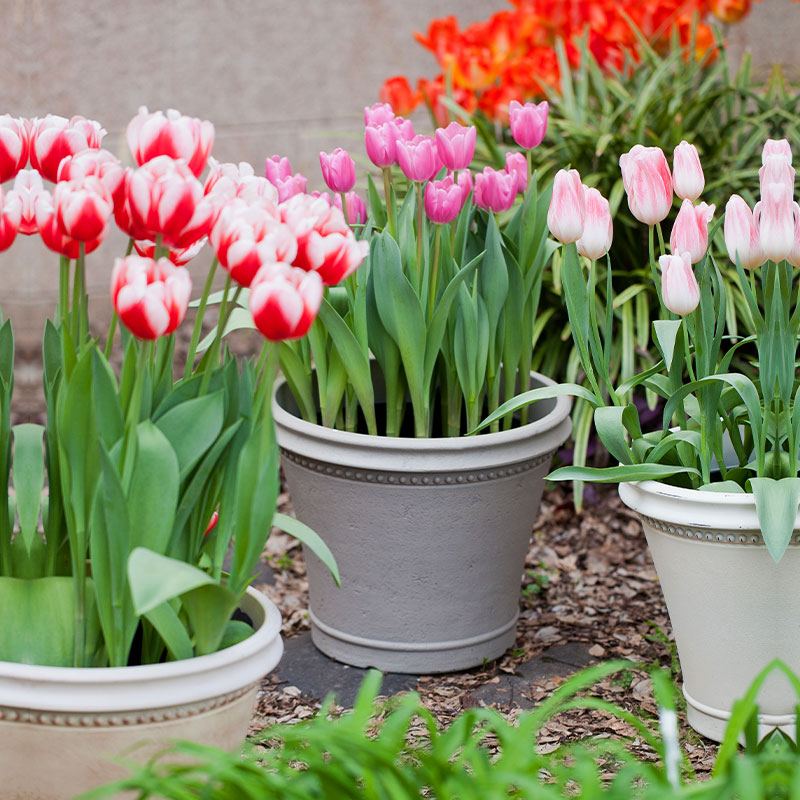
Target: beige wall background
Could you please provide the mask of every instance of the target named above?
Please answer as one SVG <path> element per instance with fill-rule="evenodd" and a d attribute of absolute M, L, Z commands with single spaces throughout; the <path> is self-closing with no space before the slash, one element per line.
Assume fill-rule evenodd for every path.
<path fill-rule="evenodd" d="M 382 79 L 398 72 L 412 79 L 437 73 L 433 57 L 412 39 L 413 30 L 425 30 L 430 19 L 453 12 L 464 26 L 504 7 L 504 0 L 1 0 L 0 50 L 4 55 L 0 94 L 0 112 L 29 117 L 55 113 L 67 116 L 78 114 L 101 121 L 108 132 L 104 145 L 125 161 L 131 161 L 124 140 L 125 125 L 141 104 L 154 109 L 174 107 L 190 115 L 212 120 L 216 128 L 215 156 L 222 161 L 251 161 L 260 172 L 265 157 L 276 153 L 289 156 L 295 169 L 309 177 L 309 189 L 323 189 L 317 153 L 341 145 L 363 155 L 362 108 L 376 101 Z M 0 304 L 14 319 L 19 344 L 28 351 L 36 349 L 46 314 L 50 313 L 57 298 L 57 259 L 36 238 L 19 238 L 11 250 L 0 256 Z M 800 8 L 789 0 L 762 0 L 745 23 L 730 29 L 727 36 L 736 54 L 748 48 L 762 71 L 778 58 L 797 68 Z M 113 259 L 126 246 L 122 237 L 111 237 L 89 260 L 89 284 L 95 318 L 109 317 L 108 282 Z M 193 270 L 196 284 L 202 280 L 206 263 L 199 259 Z"/>

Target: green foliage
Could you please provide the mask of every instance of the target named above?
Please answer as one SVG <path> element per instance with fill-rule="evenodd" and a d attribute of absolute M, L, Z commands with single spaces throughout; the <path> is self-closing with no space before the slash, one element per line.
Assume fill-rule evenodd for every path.
<path fill-rule="evenodd" d="M 585 693 L 597 681 L 611 676 L 623 686 L 637 666 L 628 662 L 613 662 L 588 668 L 570 679 L 536 709 L 522 713 L 514 724 L 489 707 L 464 711 L 448 726 L 441 729 L 413 692 L 382 703 L 377 701 L 381 677 L 376 671 L 367 675 L 352 711 L 336 717 L 327 706 L 312 720 L 269 728 L 248 744 L 243 757 L 193 743 L 180 743 L 135 772 L 132 777 L 83 795 L 80 800 L 100 800 L 128 790 L 140 798 L 231 800 L 346 798 L 409 800 L 424 797 L 452 800 L 493 800 L 503 798 L 610 800 L 676 800 L 680 798 L 768 800 L 794 799 L 800 780 L 800 750 L 785 734 L 776 730 L 760 740 L 757 734 L 757 690 L 772 670 L 783 670 L 799 689 L 800 682 L 778 661 L 764 669 L 744 698 L 736 704 L 710 781 L 692 783 L 691 769 L 679 749 L 674 685 L 666 672 L 651 671 L 654 694 L 661 710 L 658 718 L 641 718 Z M 620 739 L 588 739 L 563 745 L 551 753 L 540 752 L 535 743 L 543 725 L 557 713 L 573 708 L 595 708 L 627 722 L 636 732 L 637 739 L 651 748 L 650 760 L 635 757 Z M 745 743 L 744 753 L 737 754 L 739 740 Z"/>

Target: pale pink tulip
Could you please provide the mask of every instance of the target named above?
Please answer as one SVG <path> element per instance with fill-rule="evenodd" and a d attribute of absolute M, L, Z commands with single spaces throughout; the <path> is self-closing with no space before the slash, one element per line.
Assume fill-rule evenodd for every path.
<path fill-rule="evenodd" d="M 691 200 L 685 199 L 674 222 L 670 237 L 670 246 L 673 254 L 679 254 L 688 253 L 692 264 L 699 262 L 705 254 L 708 247 L 708 225 L 712 218 L 716 206 L 704 203 L 694 206 Z"/>
<path fill-rule="evenodd" d="M 795 219 L 795 233 L 793 246 L 791 251 L 787 256 L 787 261 L 795 267 L 800 267 L 800 206 L 796 203 L 793 204 Z"/>
<path fill-rule="evenodd" d="M 724 234 L 726 246 L 730 259 L 735 263 L 738 256 L 744 269 L 754 269 L 762 265 L 766 259 L 760 243 L 759 231 L 753 213 L 743 198 L 738 195 L 732 195 L 728 201 L 725 211 Z"/>
<path fill-rule="evenodd" d="M 754 214 L 759 233 L 759 238 L 764 255 L 769 259 L 778 262 L 788 257 L 794 247 L 795 223 L 795 210 L 790 186 L 782 183 L 771 183 L 762 186 L 762 200 L 755 205 Z"/>
<path fill-rule="evenodd" d="M 792 154 L 791 147 L 787 139 L 775 140 L 770 139 L 766 141 L 762 150 L 762 164 L 764 164 L 769 157 L 777 156 L 783 159 L 790 164 L 792 163 Z"/>
<path fill-rule="evenodd" d="M 693 272 L 688 253 L 677 255 L 662 255 L 659 259 L 659 265 L 661 269 L 661 289 L 664 306 L 670 311 L 683 317 L 695 310 L 699 303 L 700 297 L 699 286 Z"/>
<path fill-rule="evenodd" d="M 300 173 L 296 173 L 284 179 L 278 178 L 271 181 L 277 189 L 279 202 L 281 203 L 297 195 L 305 194 L 307 186 L 307 179 Z"/>
<path fill-rule="evenodd" d="M 257 328 L 268 340 L 275 341 L 300 338 L 307 333 L 316 316 L 323 298 L 323 283 L 318 273 L 293 267 L 283 263 L 267 263 L 258 272 L 250 286 L 249 307 Z"/>
<path fill-rule="evenodd" d="M 675 194 L 680 198 L 695 201 L 703 191 L 705 184 L 704 176 L 699 156 L 695 145 L 682 141 L 674 150 L 673 157 L 673 186 Z"/>
<path fill-rule="evenodd" d="M 274 155 L 266 159 L 265 166 L 265 175 L 267 179 L 274 183 L 278 180 L 286 180 L 292 176 L 292 169 L 288 158 Z"/>
<path fill-rule="evenodd" d="M 194 176 L 199 176 L 205 167 L 214 141 L 214 128 L 211 122 L 185 116 L 175 109 L 168 109 L 166 115 L 161 111 L 149 113 L 147 107 L 141 106 L 137 115 L 129 123 L 126 134 L 128 144 L 136 163 L 140 166 L 159 156 L 168 156 L 175 159 L 184 159 Z"/>
<path fill-rule="evenodd" d="M 667 217 L 672 204 L 672 179 L 666 158 L 661 148 L 636 145 L 629 152 L 621 156 L 620 163 L 624 187 L 627 194 L 629 207 L 633 215 L 639 220 L 649 225 L 654 225 Z"/>
<path fill-rule="evenodd" d="M 794 194 L 795 171 L 790 162 L 786 161 L 781 155 L 773 155 L 764 159 L 763 164 L 759 171 L 759 178 L 763 200 L 764 187 L 774 183 L 781 184 L 789 187 L 791 193 Z"/>
<path fill-rule="evenodd" d="M 548 118 L 549 106 L 548 101 L 543 101 L 538 104 L 530 103 L 522 104 L 513 99 L 508 105 L 510 129 L 515 142 L 524 149 L 531 149 L 536 147 L 541 143 L 545 136 Z"/>
<path fill-rule="evenodd" d="M 611 246 L 613 238 L 613 224 L 608 201 L 597 189 L 583 186 L 585 213 L 585 221 L 582 235 L 577 241 L 576 245 L 579 253 L 583 256 L 592 260 L 599 259 L 607 253 Z"/>
<path fill-rule="evenodd" d="M 548 227 L 553 236 L 563 243 L 575 242 L 579 240 L 583 234 L 585 225 L 585 203 L 583 187 L 578 171 L 573 169 L 568 171 L 561 169 L 555 176 L 552 195 L 547 216 Z"/>

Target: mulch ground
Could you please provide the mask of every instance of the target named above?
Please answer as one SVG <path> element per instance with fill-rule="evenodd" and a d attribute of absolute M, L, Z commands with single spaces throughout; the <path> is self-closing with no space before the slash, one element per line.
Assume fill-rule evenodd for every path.
<path fill-rule="evenodd" d="M 517 680 L 541 654 L 583 650 L 595 662 L 625 658 L 644 668 L 631 667 L 595 685 L 591 693 L 652 722 L 658 714 L 646 668 L 656 664 L 674 672 L 677 664 L 669 619 L 639 520 L 619 500 L 615 488 L 603 490 L 587 500 L 581 515 L 575 513 L 570 492 L 558 487 L 545 492 L 534 528 L 521 590 L 521 606 L 515 646 L 498 661 L 470 671 L 421 677 L 415 686 L 424 704 L 445 725 L 463 709 L 489 704 L 511 719 L 541 701 L 565 681 L 564 675 Z M 285 534 L 273 531 L 265 556 L 275 582 L 259 586 L 276 604 L 284 617 L 283 633 L 287 640 L 309 631 L 307 582 L 301 550 L 296 540 Z M 653 758 L 651 750 L 639 740 L 631 726 L 605 713 L 587 710 L 573 710 L 554 717 L 543 729 L 537 746 L 545 753 L 566 742 L 590 736 L 631 738 L 631 749 L 641 758 Z M 310 718 L 320 706 L 319 698 L 309 698 L 274 675 L 265 679 L 252 731 L 270 724 Z M 693 732 L 680 714 L 682 743 L 698 778 L 707 777 L 712 767 L 718 746 Z M 287 493 L 280 497 L 285 511 L 291 508 Z"/>

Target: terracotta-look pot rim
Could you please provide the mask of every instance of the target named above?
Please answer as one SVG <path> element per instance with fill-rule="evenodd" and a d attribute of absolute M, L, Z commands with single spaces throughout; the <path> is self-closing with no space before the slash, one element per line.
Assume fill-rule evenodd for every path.
<path fill-rule="evenodd" d="M 223 694 L 238 691 L 256 682 L 276 665 L 282 653 L 280 612 L 269 599 L 250 586 L 240 602 L 240 609 L 250 616 L 256 631 L 241 642 L 214 653 L 193 658 L 156 664 L 119 667 L 82 668 L 46 666 L 0 661 L 0 706 L 59 711 L 77 711 L 135 710 L 199 702 Z"/>
<path fill-rule="evenodd" d="M 532 409 L 547 403 L 553 404 L 549 411 L 525 425 L 503 431 L 484 433 L 472 436 L 415 438 L 411 437 L 391 437 L 342 431 L 306 421 L 281 405 L 292 396 L 285 379 L 281 378 L 276 383 L 273 393 L 272 408 L 281 446 L 303 456 L 350 466 L 402 472 L 410 467 L 404 457 L 414 457 L 414 470 L 426 472 L 449 471 L 463 464 L 466 459 L 474 459 L 475 467 L 491 469 L 495 464 L 525 460 L 535 454 L 550 452 L 562 444 L 569 434 L 571 403 L 565 395 L 533 404 Z M 535 386 L 556 386 L 556 381 L 533 371 L 531 377 Z M 508 451 L 519 450 L 519 454 L 509 458 Z"/>

